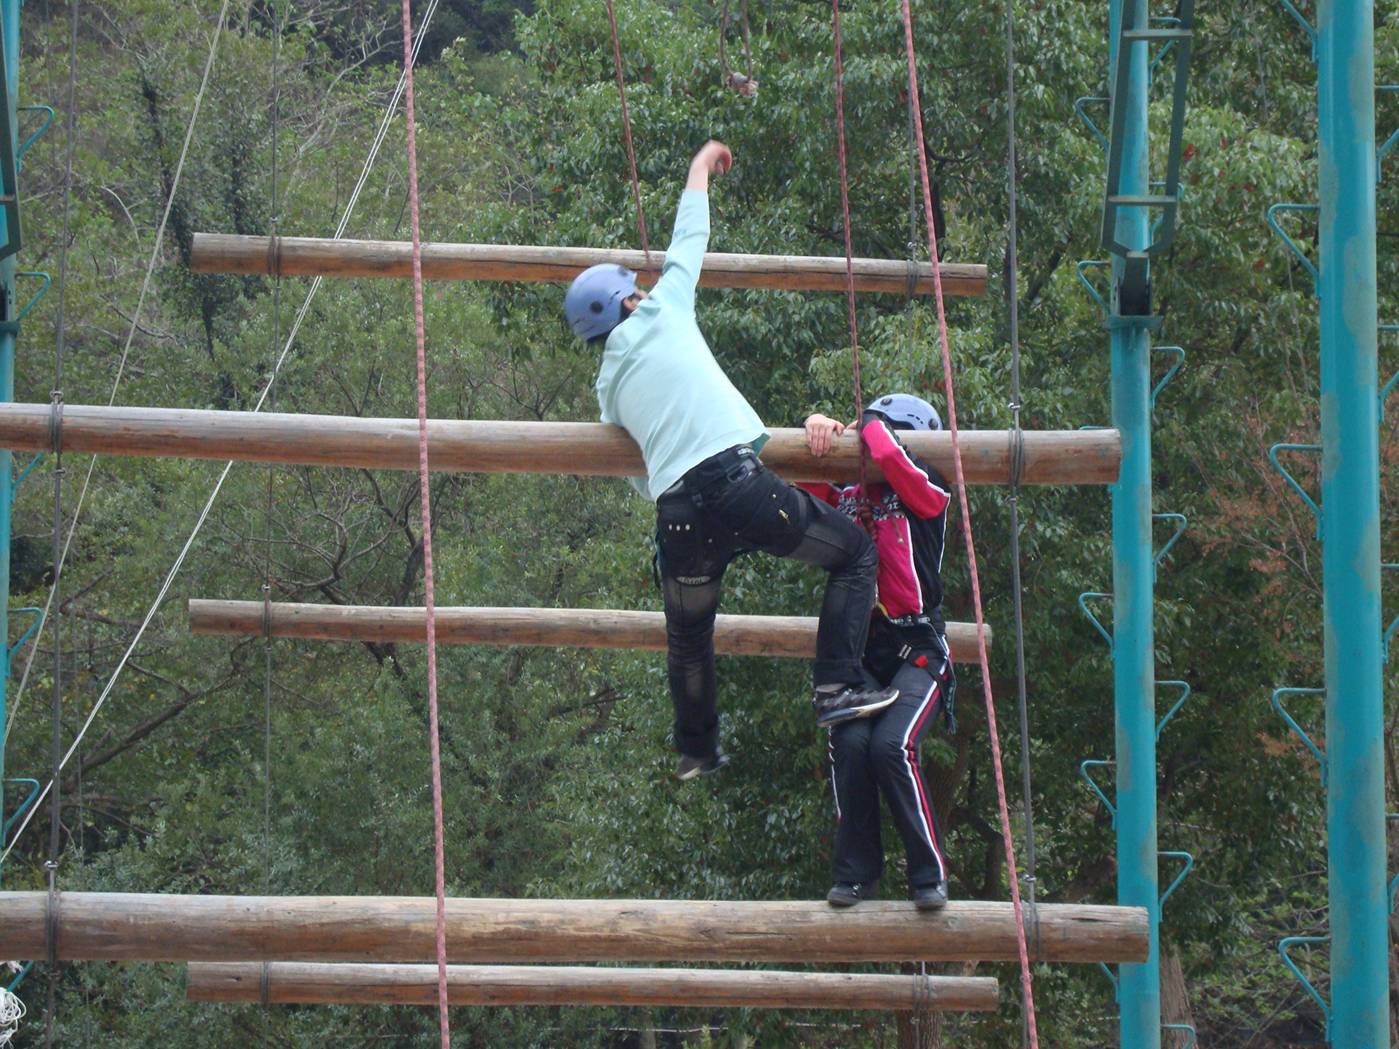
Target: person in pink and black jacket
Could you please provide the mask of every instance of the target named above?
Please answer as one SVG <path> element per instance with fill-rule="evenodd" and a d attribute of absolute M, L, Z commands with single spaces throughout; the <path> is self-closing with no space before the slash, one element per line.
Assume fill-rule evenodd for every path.
<path fill-rule="evenodd" d="M 879 553 L 878 594 L 864 655 L 868 684 L 897 687 L 898 700 L 873 716 L 831 726 L 829 746 L 837 820 L 833 860 L 834 884 L 826 898 L 833 907 L 849 907 L 874 896 L 885 863 L 880 828 L 879 796 L 884 795 L 906 849 L 909 893 L 918 909 L 933 910 L 946 904 L 948 872 L 939 831 L 919 766 L 918 746 L 939 710 L 951 722 L 955 681 L 941 613 L 942 592 L 941 569 L 950 486 L 932 466 L 912 455 L 898 440 L 898 431 L 941 430 L 940 416 L 930 403 L 908 394 L 893 394 L 873 400 L 863 414 L 860 436 L 884 480 L 864 486 L 802 485 L 809 492 L 868 525 Z M 845 425 L 816 413 L 804 422 L 808 444 L 813 455 L 824 456 Z"/>

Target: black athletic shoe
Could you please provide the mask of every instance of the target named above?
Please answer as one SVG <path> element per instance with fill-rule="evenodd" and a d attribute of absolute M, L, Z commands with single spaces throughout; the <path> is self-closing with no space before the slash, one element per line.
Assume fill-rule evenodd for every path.
<path fill-rule="evenodd" d="M 854 906 L 863 900 L 870 900 L 876 897 L 877 883 L 855 883 L 837 882 L 827 893 L 826 900 L 831 907 L 842 908 L 848 908 Z"/>
<path fill-rule="evenodd" d="M 911 893 L 912 899 L 917 910 L 922 911 L 930 911 L 942 909 L 949 902 L 945 884 L 939 883 L 934 885 L 913 889 Z"/>
<path fill-rule="evenodd" d="M 694 757 L 687 755 L 681 755 L 676 772 L 676 777 L 682 781 L 686 781 L 715 772 L 727 765 L 729 757 L 717 748 L 714 753 L 706 757 Z"/>
<path fill-rule="evenodd" d="M 829 727 L 845 721 L 868 716 L 881 710 L 894 703 L 900 694 L 898 689 L 891 687 L 877 690 L 854 686 L 848 686 L 834 692 L 817 690 L 812 697 L 818 726 Z"/>

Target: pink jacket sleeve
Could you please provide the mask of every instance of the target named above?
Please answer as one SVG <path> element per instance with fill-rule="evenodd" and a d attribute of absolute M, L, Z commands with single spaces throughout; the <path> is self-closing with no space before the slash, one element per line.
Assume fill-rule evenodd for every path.
<path fill-rule="evenodd" d="M 935 517 L 945 510 L 950 500 L 950 493 L 939 485 L 920 467 L 897 441 L 882 421 L 873 421 L 862 428 L 861 433 L 872 458 L 908 511 L 921 518 Z"/>

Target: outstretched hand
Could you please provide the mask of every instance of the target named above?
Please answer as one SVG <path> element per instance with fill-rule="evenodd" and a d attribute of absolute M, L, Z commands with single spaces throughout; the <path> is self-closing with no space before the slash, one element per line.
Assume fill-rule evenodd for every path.
<path fill-rule="evenodd" d="M 702 164 L 709 175 L 723 175 L 732 167 L 733 160 L 732 151 L 724 144 L 717 140 L 710 140 L 697 152 L 693 163 Z"/>
<path fill-rule="evenodd" d="M 723 175 L 731 168 L 733 161 L 732 151 L 726 145 L 716 140 L 710 140 L 697 152 L 692 161 L 686 185 L 687 189 L 707 191 L 710 175 Z"/>

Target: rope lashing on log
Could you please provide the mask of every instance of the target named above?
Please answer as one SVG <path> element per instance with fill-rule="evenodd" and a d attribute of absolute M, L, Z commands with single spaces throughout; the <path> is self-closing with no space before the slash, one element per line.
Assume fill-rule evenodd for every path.
<path fill-rule="evenodd" d="M 836 912 L 823 901 L 742 901 L 486 899 L 448 898 L 445 910 L 450 963 L 747 962 L 815 964 L 900 961 L 904 959 L 1010 961 L 1018 955 L 1015 917 L 1010 903 L 954 900 L 938 912 L 919 912 L 907 901 L 869 901 L 850 912 Z M 243 896 L 61 892 L 58 946 L 60 960 L 193 961 L 431 962 L 435 956 L 435 900 L 431 897 Z M 1148 956 L 1148 926 L 1145 908 L 1041 903 L 1039 962 L 1138 963 Z M 0 957 L 41 957 L 45 946 L 46 892 L 0 892 Z"/>
<path fill-rule="evenodd" d="M 436 606 L 436 636 L 439 643 L 484 645 L 601 648 L 658 651 L 667 650 L 663 613 L 627 610 L 560 608 Z M 424 643 L 425 613 L 422 607 L 379 606 L 189 599 L 189 627 L 194 634 L 255 637 L 266 631 L 273 637 L 308 640 L 396 643 Z M 816 617 L 718 614 L 713 637 L 717 655 L 815 658 Z M 974 625 L 950 622 L 946 634 L 954 661 L 974 661 L 977 653 Z"/>
<path fill-rule="evenodd" d="M 189 264 L 193 272 L 296 277 L 405 278 L 411 277 L 411 245 L 406 242 L 279 236 L 275 246 L 264 236 L 195 233 Z M 423 242 L 422 251 L 423 279 L 568 283 L 583 270 L 598 263 L 613 263 L 637 272 L 640 285 L 654 284 L 665 262 L 665 252 L 606 248 Z M 698 284 L 703 287 L 845 292 L 845 265 L 842 257 L 707 253 Z M 909 261 L 859 258 L 851 259 L 856 291 L 904 295 L 911 286 L 917 295 L 933 294 L 933 270 L 929 263 L 917 263 L 911 277 Z M 940 264 L 945 294 L 976 296 L 985 294 L 987 271 L 983 264 Z"/>
<path fill-rule="evenodd" d="M 266 462 L 375 469 L 415 469 L 417 465 L 417 420 L 322 415 L 83 405 L 65 404 L 61 441 L 64 452 Z M 639 449 L 623 429 L 599 423 L 429 420 L 427 430 L 431 468 L 445 472 L 538 473 L 591 476 L 643 476 L 644 466 Z M 1022 484 L 1108 484 L 1117 479 L 1121 455 L 1119 432 L 1109 430 L 1025 432 Z M 835 439 L 833 450 L 820 460 L 810 455 L 801 428 L 774 428 L 761 456 L 764 463 L 789 481 L 850 481 L 858 470 L 858 437 L 852 432 Z M 1011 438 L 1007 430 L 966 431 L 960 436 L 966 484 L 1005 484 L 1010 476 Z M 16 450 L 48 451 L 50 404 L 0 403 L 0 447 Z M 911 451 L 941 470 L 952 469 L 951 437 L 945 432 L 903 434 Z M 871 464 L 871 481 L 880 478 Z"/>
<path fill-rule="evenodd" d="M 909 976 L 801 971 L 559 966 L 453 966 L 448 969 L 449 1002 L 454 1006 L 631 1006 L 898 1011 L 992 1011 L 998 1007 L 998 984 L 995 978 Z M 186 995 L 189 1001 L 274 1005 L 321 1004 L 431 1005 L 436 1003 L 436 968 L 428 965 L 384 965 L 339 963 L 266 962 L 260 963 L 192 963 L 187 966 Z"/>

